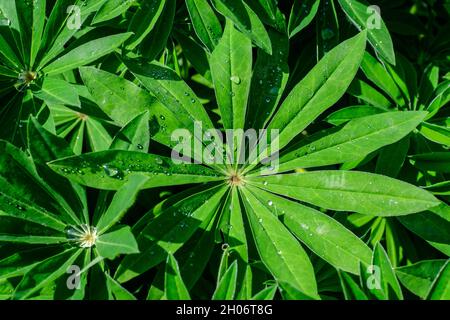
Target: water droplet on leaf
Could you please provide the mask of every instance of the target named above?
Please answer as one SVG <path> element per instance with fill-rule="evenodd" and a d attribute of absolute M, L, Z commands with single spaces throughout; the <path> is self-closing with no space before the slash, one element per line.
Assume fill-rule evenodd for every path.
<path fill-rule="evenodd" d="M 238 84 L 242 83 L 241 82 L 241 79 L 237 76 L 231 76 L 230 79 L 233 83 Z"/>

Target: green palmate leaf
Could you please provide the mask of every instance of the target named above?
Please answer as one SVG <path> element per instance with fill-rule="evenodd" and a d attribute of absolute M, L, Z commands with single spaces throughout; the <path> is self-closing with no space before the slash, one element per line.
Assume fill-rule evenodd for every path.
<path fill-rule="evenodd" d="M 41 109 L 37 114 L 36 118 L 41 124 L 42 122 L 42 127 L 52 134 L 56 133 L 55 123 L 54 119 L 51 115 L 51 111 L 49 106 L 43 105 Z"/>
<path fill-rule="evenodd" d="M 307 296 L 290 283 L 286 282 L 279 282 L 280 290 L 279 290 L 281 295 L 284 300 L 311 300 L 311 297 Z"/>
<path fill-rule="evenodd" d="M 158 56 L 165 48 L 172 29 L 176 11 L 176 1 L 166 1 L 164 8 L 153 29 L 144 39 L 141 43 L 140 50 L 142 56 L 150 60 L 157 58 Z"/>
<path fill-rule="evenodd" d="M 153 108 L 158 108 L 156 99 L 133 83 L 125 79 L 104 71 L 90 67 L 82 67 L 80 71 L 83 81 L 93 98 L 100 108 L 113 120 L 118 124 L 122 126 L 126 124 L 140 114 Z"/>
<path fill-rule="evenodd" d="M 145 1 L 141 3 L 138 9 L 134 15 L 128 27 L 128 31 L 133 33 L 133 34 L 126 43 L 126 47 L 128 50 L 132 50 L 136 48 L 148 34 L 152 31 L 160 16 L 166 4 L 166 0 L 158 0 L 156 1 Z"/>
<path fill-rule="evenodd" d="M 220 279 L 218 279 L 218 283 L 216 289 L 213 294 L 212 300 L 231 300 L 235 297 L 237 277 L 238 271 L 238 266 L 237 261 L 234 261 L 229 267 Z"/>
<path fill-rule="evenodd" d="M 136 297 L 135 297 L 126 289 L 120 285 L 117 281 L 112 278 L 109 274 L 105 273 L 108 289 L 111 293 L 113 296 L 115 300 L 136 300 Z"/>
<path fill-rule="evenodd" d="M 15 290 L 14 295 L 14 299 L 25 299 L 36 293 L 55 280 L 65 274 L 68 269 L 82 252 L 82 250 L 76 249 L 69 249 L 53 257 L 51 257 L 43 261 L 32 268 L 27 272 Z"/>
<path fill-rule="evenodd" d="M 274 286 L 270 286 L 262 290 L 253 296 L 251 300 L 273 300 L 278 288 L 275 284 Z"/>
<path fill-rule="evenodd" d="M 423 188 L 431 192 L 436 195 L 450 195 L 450 181 L 446 181 L 438 183 L 425 187 Z"/>
<path fill-rule="evenodd" d="M 4 67 L 0 65 L 0 75 L 3 76 L 9 77 L 11 78 L 15 78 L 17 75 L 17 73 L 10 69 L 6 67 Z M 12 79 L 11 81 L 13 81 Z"/>
<path fill-rule="evenodd" d="M 318 13 L 316 16 L 316 29 L 317 57 L 322 58 L 326 53 L 339 44 L 340 38 L 339 25 L 338 14 L 337 16 L 335 1 L 321 1 L 318 8 Z"/>
<path fill-rule="evenodd" d="M 431 300 L 450 300 L 450 263 L 448 259 L 445 264 L 440 270 L 438 274 L 432 284 L 430 290 L 427 295 L 426 299 Z"/>
<path fill-rule="evenodd" d="M 35 265 L 48 258 L 61 252 L 63 250 L 58 246 L 52 246 L 54 247 L 49 247 L 27 250 L 19 251 L 12 254 L 5 258 L 0 260 L 0 280 L 1 280 L 23 275 L 30 269 Z"/>
<path fill-rule="evenodd" d="M 8 24 L 11 31 L 12 40 L 15 44 L 14 47 L 21 58 L 22 65 L 26 65 L 28 61 L 27 56 L 28 58 L 27 50 L 26 52 L 27 47 L 24 47 L 23 43 L 26 42 L 26 39 L 22 39 L 21 33 L 22 33 L 23 26 L 21 26 L 21 22 L 19 19 L 19 13 L 18 13 L 16 1 L 2 1 L 1 5 L 2 15 L 7 21 Z M 22 3 L 19 3 L 19 7 L 21 7 Z M 27 34 L 25 32 L 24 36 Z"/>
<path fill-rule="evenodd" d="M 450 152 L 431 152 L 433 153 L 428 153 L 411 156 L 411 161 L 413 165 L 422 170 L 428 171 L 441 172 L 447 173 L 450 172 Z"/>
<path fill-rule="evenodd" d="M 187 0 L 186 4 L 195 32 L 204 45 L 212 52 L 219 41 L 222 34 L 222 28 L 219 21 L 210 5 L 206 1 L 198 0 Z"/>
<path fill-rule="evenodd" d="M 344 294 L 346 300 L 368 300 L 368 298 L 364 292 L 358 285 L 352 277 L 344 272 L 338 270 L 338 273 L 340 281 Z"/>
<path fill-rule="evenodd" d="M 230 212 L 228 230 L 228 245 L 230 246 L 230 250 L 238 254 L 243 261 L 248 262 L 248 254 L 247 243 L 241 205 L 240 204 L 238 193 L 236 189 L 231 190 L 230 200 L 228 208 Z"/>
<path fill-rule="evenodd" d="M 74 87 L 65 81 L 56 78 L 46 77 L 43 81 L 41 86 L 38 86 L 38 89 L 34 91 L 33 95 L 44 101 L 49 105 L 58 104 L 62 104 L 72 106 L 80 107 L 80 100 L 78 95 Z"/>
<path fill-rule="evenodd" d="M 277 5 L 275 1 L 273 0 L 250 0 L 248 1 L 250 6 L 252 5 L 256 8 L 258 4 L 261 8 L 262 8 L 268 17 L 273 21 L 276 17 Z"/>
<path fill-rule="evenodd" d="M 121 282 L 127 281 L 155 266 L 166 259 L 168 253 L 174 254 L 195 232 L 204 222 L 208 223 L 216 211 L 220 201 L 225 193 L 226 188 L 220 187 L 214 187 L 180 200 L 175 203 L 171 206 L 166 208 L 139 233 L 138 240 L 141 251 L 140 255 L 131 256 L 124 259 L 117 270 L 116 279 Z"/>
<path fill-rule="evenodd" d="M 398 141 L 412 131 L 426 116 L 426 112 L 389 112 L 355 119 L 349 122 L 341 129 L 335 133 L 326 136 L 287 154 L 280 159 L 280 163 L 279 172 L 288 171 L 297 168 L 303 168 L 316 167 L 359 160 L 362 157 L 384 146 Z"/>
<path fill-rule="evenodd" d="M 272 115 L 281 98 L 288 80 L 289 72 L 289 67 L 287 63 L 289 48 L 288 37 L 277 32 L 270 30 L 269 34 L 273 47 L 278 49 L 272 52 L 272 56 L 260 49 L 258 50 L 256 63 L 253 71 L 247 116 L 247 128 L 263 128 Z"/>
<path fill-rule="evenodd" d="M 20 236 L 12 235 L 7 235 L 1 234 L 0 237 L 0 242 L 20 243 L 29 244 L 42 245 L 59 244 L 67 242 L 67 238 L 63 236 L 58 237 L 54 236 L 26 236 L 18 235 Z"/>
<path fill-rule="evenodd" d="M 4 37 L 0 33 L 0 57 L 2 62 L 9 68 L 14 70 L 22 67 L 22 63 L 14 51 Z M 14 72 L 14 76 L 10 76 L 15 77 L 18 75 Z"/>
<path fill-rule="evenodd" d="M 210 83 L 211 77 L 207 53 L 204 48 L 193 36 L 189 36 L 181 32 L 174 32 L 174 36 L 180 45 L 184 49 L 182 53 L 185 57 L 192 65 L 196 72 L 198 72 L 198 75 L 194 75 L 192 79 L 199 82 L 204 84 L 208 87 L 212 87 L 212 84 Z"/>
<path fill-rule="evenodd" d="M 355 274 L 359 274 L 359 261 L 369 263 L 371 259 L 372 253 L 368 246 L 350 231 L 335 220 L 317 210 L 302 205 L 260 190 L 253 187 L 249 187 L 261 202 L 266 201 L 267 207 L 282 217 L 284 223 L 291 231 L 295 235 L 315 253 L 323 259 L 335 267 Z"/>
<path fill-rule="evenodd" d="M 101 264 L 98 263 L 90 267 L 89 271 L 89 275 L 88 282 L 89 280 L 89 285 L 88 289 L 86 293 L 87 297 L 92 300 L 102 300 L 113 299 L 112 293 L 109 289 L 106 273 L 103 269 Z M 102 259 L 101 257 L 96 259 L 97 261 Z"/>
<path fill-rule="evenodd" d="M 359 105 L 353 106 L 343 108 L 336 111 L 329 115 L 326 119 L 327 122 L 337 126 L 347 122 L 351 120 L 363 117 L 382 113 L 387 111 L 384 109 L 372 106 L 366 105 Z"/>
<path fill-rule="evenodd" d="M 402 96 L 401 91 L 392 78 L 389 73 L 384 66 L 368 53 L 366 52 L 363 59 L 361 64 L 361 68 L 364 73 L 367 77 L 370 80 L 380 88 L 395 101 L 398 105 L 403 106 L 405 102 Z"/>
<path fill-rule="evenodd" d="M 318 298 L 316 281 L 311 263 L 306 253 L 294 237 L 282 224 L 274 214 L 250 192 L 243 189 L 242 191 L 244 203 L 257 249 L 262 261 L 277 281 L 281 282 L 282 288 L 284 283 L 288 283 L 309 298 Z M 300 268 L 301 273 L 297 272 Z"/>
<path fill-rule="evenodd" d="M 90 15 L 97 10 L 104 4 L 106 0 L 62 0 L 57 1 L 46 24 L 38 57 L 39 65 L 39 70 L 46 65 L 64 51 L 66 43 L 73 37 L 86 22 Z M 77 21 L 79 17 L 80 21 Z"/>
<path fill-rule="evenodd" d="M 358 35 L 342 43 L 327 54 L 290 93 L 281 106 L 279 110 L 270 123 L 268 129 L 280 129 L 279 144 L 281 148 L 286 146 L 295 136 L 301 132 L 320 114 L 340 99 L 351 82 L 357 71 L 364 52 L 365 46 L 366 33 L 363 32 Z"/>
<path fill-rule="evenodd" d="M 280 194 L 325 208 L 340 211 L 353 211 L 369 215 L 384 216 L 391 216 L 404 215 L 422 211 L 440 204 L 438 200 L 431 194 L 419 188 L 402 181 L 383 176 L 365 172 L 347 171 L 316 171 L 312 172 L 249 178 L 249 182 L 269 191 Z"/>
<path fill-rule="evenodd" d="M 234 187 L 231 191 L 227 204 L 224 206 L 222 214 L 223 216 L 230 213 L 225 221 L 228 223 L 224 226 L 224 232 L 227 232 L 227 239 L 225 240 L 229 247 L 231 257 L 237 257 L 238 261 L 238 271 L 236 299 L 249 299 L 251 296 L 251 283 L 249 284 L 247 280 L 250 275 L 250 272 L 247 267 L 248 265 L 248 247 L 246 234 L 240 201 L 238 192 Z"/>
<path fill-rule="evenodd" d="M 56 2 L 53 7 L 49 16 L 45 24 L 45 27 L 42 35 L 40 52 L 39 53 L 40 58 L 42 58 L 42 53 L 43 49 L 48 50 L 50 45 L 52 44 L 57 37 L 63 27 L 63 25 L 69 17 L 67 9 L 71 5 L 76 4 L 76 0 L 75 2 L 68 0 L 62 0 Z M 60 48 L 58 49 L 62 50 L 65 48 Z M 51 59 L 52 57 L 47 58 Z M 37 61 L 40 62 L 40 59 Z"/>
<path fill-rule="evenodd" d="M 433 246 L 447 255 L 450 256 L 450 240 L 448 236 L 450 233 L 450 207 L 442 203 L 440 206 L 430 209 L 430 211 L 422 212 L 411 215 L 400 217 L 398 217 L 399 221 L 408 229 L 423 239 L 427 241 Z"/>
<path fill-rule="evenodd" d="M 15 142 L 23 142 L 22 137 L 20 130 L 19 124 L 21 119 L 21 112 L 23 107 L 22 102 L 24 98 L 24 94 L 18 93 L 9 101 L 5 104 L 0 113 L 0 118 L 3 123 L 9 123 L 12 125 L 6 126 L 0 126 L 0 138 Z"/>
<path fill-rule="evenodd" d="M 370 242 L 370 243 L 373 247 L 378 241 L 379 243 L 382 239 L 384 234 L 386 233 L 386 238 L 388 238 L 388 228 L 386 227 L 387 223 L 386 219 L 377 218 L 371 227 Z"/>
<path fill-rule="evenodd" d="M 141 175 L 134 175 L 129 178 L 128 182 L 121 187 L 115 195 L 110 204 L 107 210 L 100 218 L 96 226 L 100 234 L 104 233 L 106 231 L 112 226 L 120 220 L 132 205 L 133 205 L 140 190 L 147 181 L 148 177 Z"/>
<path fill-rule="evenodd" d="M 133 83 L 125 79 L 104 71 L 92 68 L 80 68 L 81 75 L 85 84 L 92 96 L 94 100 L 105 113 L 119 125 L 124 126 L 130 121 L 144 112 L 149 111 L 150 127 L 150 132 L 152 139 L 166 145 L 172 145 L 171 135 L 173 131 L 184 126 L 182 119 L 176 111 L 171 110 L 172 105 L 168 108 L 162 104 L 146 91 L 142 89 Z"/>
<path fill-rule="evenodd" d="M 9 202 L 11 209 L 4 208 L 5 212 L 10 215 L 19 217 L 62 231 L 66 222 L 71 222 L 79 220 L 73 212 L 83 213 L 86 206 L 79 200 L 84 198 L 84 191 L 77 186 L 71 185 L 47 168 L 46 162 L 54 159 L 57 157 L 64 157 L 72 154 L 65 141 L 51 134 L 42 128 L 33 117 L 29 119 L 28 132 L 29 149 L 35 165 L 39 173 L 45 175 L 46 181 L 50 186 L 57 187 L 59 194 L 48 188 L 48 190 L 56 200 L 68 210 L 62 210 L 57 204 L 46 206 L 53 202 L 49 198 L 45 197 L 46 191 L 43 187 L 30 182 L 29 173 L 23 172 L 23 168 L 14 170 L 16 178 L 20 177 L 20 172 L 25 173 L 24 179 L 22 185 L 17 179 L 15 185 L 15 189 L 20 190 L 30 184 L 34 187 L 31 193 L 24 191 L 23 195 L 11 193 L 11 188 L 4 196 L 3 200 Z M 26 200 L 27 193 L 30 197 L 30 202 Z M 59 216 L 50 212 L 59 212 Z M 39 202 L 38 198 L 42 198 L 42 202 Z M 40 184 L 39 179 L 36 183 Z"/>
<path fill-rule="evenodd" d="M 178 119 L 177 123 L 180 124 L 177 128 L 185 128 L 190 130 L 190 132 L 194 132 L 195 122 L 201 122 L 205 129 L 212 129 L 213 125 L 204 108 L 191 88 L 172 70 L 165 66 L 155 62 L 150 64 L 143 64 L 127 61 L 126 64 L 128 68 L 139 80 L 166 108 L 166 113 L 160 113 L 159 118 L 164 121 Z M 160 130 L 170 130 L 167 126 L 166 128 Z"/>
<path fill-rule="evenodd" d="M 51 63 L 42 69 L 43 72 L 49 75 L 56 74 L 71 70 L 81 66 L 85 65 L 94 61 L 107 54 L 112 52 L 131 36 L 131 32 L 109 36 L 90 41 L 74 49 Z"/>
<path fill-rule="evenodd" d="M 87 135 L 89 139 L 90 145 L 93 151 L 100 151 L 107 150 L 112 142 L 112 138 L 107 131 L 100 122 L 91 117 L 90 117 L 85 120 Z"/>
<path fill-rule="evenodd" d="M 40 46 L 45 22 L 46 0 L 39 0 L 29 3 L 22 1 L 16 1 L 17 12 L 21 27 L 20 35 L 22 40 L 22 44 L 24 49 L 24 59 L 27 65 L 33 66 Z"/>
<path fill-rule="evenodd" d="M 227 20 L 223 36 L 215 49 L 210 56 L 210 65 L 212 78 L 215 88 L 216 97 L 225 129 L 240 129 L 244 127 L 245 116 L 250 85 L 252 64 L 252 52 L 251 41 L 235 28 L 232 20 Z"/>
<path fill-rule="evenodd" d="M 375 172 L 377 173 L 382 174 L 395 178 L 400 171 L 405 161 L 410 144 L 410 138 L 411 137 L 407 136 L 396 143 L 387 146 L 382 149 L 377 160 Z"/>
<path fill-rule="evenodd" d="M 218 269 L 217 281 L 217 285 L 218 284 L 226 272 L 228 268 L 230 257 L 229 252 L 229 248 L 225 247 L 223 251 L 221 257 Z"/>
<path fill-rule="evenodd" d="M 392 78 L 395 82 L 402 92 L 408 103 L 411 105 L 415 95 L 417 91 L 417 76 L 416 71 L 414 67 L 406 58 L 399 54 L 397 54 L 397 64 L 394 66 L 387 64 L 385 65 L 390 74 Z"/>
<path fill-rule="evenodd" d="M 424 122 L 421 126 L 419 132 L 428 139 L 434 142 L 442 144 L 448 146 L 450 146 L 450 128 L 433 124 L 427 123 Z"/>
<path fill-rule="evenodd" d="M 0 209 L 3 213 L 1 215 L 13 217 L 25 220 L 39 224 L 46 227 L 51 228 L 58 231 L 63 231 L 66 225 L 57 215 L 53 214 L 42 208 L 37 205 L 32 205 L 21 199 L 17 199 L 16 197 L 0 192 Z"/>
<path fill-rule="evenodd" d="M 67 201 L 69 207 L 72 208 L 74 213 L 83 214 L 86 221 L 88 220 L 86 193 L 82 187 L 75 184 L 68 183 L 65 179 L 56 174 L 47 166 L 47 162 L 57 159 L 73 155 L 74 154 L 65 140 L 49 132 L 42 127 L 35 118 L 30 118 L 28 124 L 28 148 L 38 171 L 43 176 L 45 176 L 47 182 L 54 190 L 58 190 L 58 194 Z"/>
<path fill-rule="evenodd" d="M 11 298 L 14 291 L 14 287 L 13 286 L 9 281 L 5 280 L 0 280 L 0 299 L 3 300 L 7 300 Z"/>
<path fill-rule="evenodd" d="M 106 190 L 117 190 L 128 181 L 130 175 L 137 173 L 143 174 L 148 177 L 148 181 L 142 187 L 146 188 L 194 183 L 224 180 L 217 172 L 204 166 L 195 164 L 174 164 L 171 158 L 151 154 L 147 154 L 140 152 L 130 151 L 110 150 L 96 153 L 89 153 L 78 156 L 66 158 L 50 162 L 49 166 L 58 173 L 80 184 Z"/>
<path fill-rule="evenodd" d="M 147 296 L 146 300 L 162 300 L 166 299 L 165 296 L 165 283 L 164 285 L 165 279 L 165 270 L 164 266 L 159 266 L 157 269 L 157 274 L 156 274 L 154 279 L 153 280 Z"/>
<path fill-rule="evenodd" d="M 348 89 L 348 93 L 357 98 L 367 103 L 376 107 L 384 109 L 388 109 L 391 105 L 391 103 L 383 94 L 378 91 L 373 87 L 367 83 L 359 79 L 355 79 L 351 84 Z"/>
<path fill-rule="evenodd" d="M 439 79 L 439 67 L 431 64 L 424 70 L 418 91 L 418 99 L 414 102 L 422 109 L 426 105 L 427 105 L 434 91 L 438 85 Z"/>
<path fill-rule="evenodd" d="M 245 2 L 235 1 L 213 0 L 212 3 L 217 10 L 226 17 L 233 21 L 236 26 L 259 47 L 266 51 L 269 55 L 272 52 L 272 48 L 268 34 L 263 24 L 256 14 Z"/>
<path fill-rule="evenodd" d="M 402 300 L 403 296 L 401 288 L 394 271 L 388 256 L 383 247 L 378 243 L 377 244 L 374 249 L 372 263 L 373 266 L 379 268 L 380 276 L 379 283 L 381 287 L 381 293 L 384 299 L 389 299 L 387 300 L 395 299 Z M 376 290 L 380 291 L 377 287 L 370 291 L 373 293 Z"/>
<path fill-rule="evenodd" d="M 8 143 L 0 141 L 0 209 L 7 215 L 12 216 L 31 221 L 58 230 L 63 230 L 66 222 L 73 222 L 78 220 L 70 209 L 58 195 L 52 192 L 48 186 L 38 176 L 34 165 L 30 159 L 23 153 Z M 66 211 L 60 206 L 63 205 Z"/>
<path fill-rule="evenodd" d="M 387 220 L 385 225 L 385 229 L 386 245 L 389 258 L 393 267 L 399 266 L 399 262 L 402 257 L 402 244 L 399 240 L 399 236 L 400 232 L 396 231 L 399 229 L 395 221 Z M 405 237 L 406 243 L 409 239 Z"/>
<path fill-rule="evenodd" d="M 421 298 L 425 299 L 430 289 L 434 279 L 436 278 L 439 272 L 444 265 L 447 260 L 424 260 L 408 266 L 400 267 L 395 269 L 396 274 L 402 285 L 406 287 L 410 291 Z"/>
<path fill-rule="evenodd" d="M 93 19 L 92 23 L 100 23 L 114 18 L 122 14 L 127 11 L 129 7 L 133 5 L 137 0 L 108 0 L 97 12 Z"/>
<path fill-rule="evenodd" d="M 173 255 L 169 254 L 167 258 L 166 264 L 165 275 L 165 298 L 169 300 L 190 300 L 189 292 L 184 283 L 181 277 L 180 270 L 178 264 Z"/>
<path fill-rule="evenodd" d="M 430 102 L 426 108 L 427 111 L 429 111 L 429 115 L 427 118 L 427 120 L 431 118 L 437 113 L 440 111 L 443 106 L 447 104 L 450 100 L 450 80 L 447 80 L 440 84 L 439 85 L 434 94 L 435 95 Z"/>
<path fill-rule="evenodd" d="M 379 11 L 379 8 L 374 6 L 369 7 L 364 0 L 338 0 L 341 7 L 350 20 L 359 30 L 366 29 L 369 42 L 380 56 L 387 60 L 391 64 L 395 64 L 395 55 L 392 40 Z"/>
<path fill-rule="evenodd" d="M 208 263 L 215 246 L 214 229 L 216 226 L 216 219 L 211 219 L 208 224 L 204 222 L 196 232 L 197 238 L 195 234 L 185 246 L 186 249 L 179 253 L 184 255 L 180 257 L 180 268 L 183 279 L 187 287 L 191 288 L 194 286 L 201 276 L 201 270 L 204 270 Z"/>
<path fill-rule="evenodd" d="M 85 272 L 81 270 L 87 267 L 91 261 L 91 257 L 90 250 L 83 250 L 82 252 L 66 271 L 66 275 L 59 277 L 54 283 L 47 286 L 47 288 L 51 288 L 49 293 L 53 300 L 81 300 L 85 298 L 86 292 L 88 272 Z M 39 299 L 39 297 L 46 294 L 46 289 L 43 289 L 39 294 L 39 296 L 32 299 Z"/>
<path fill-rule="evenodd" d="M 120 150 L 133 151 L 147 152 L 149 147 L 150 142 L 149 135 L 149 112 L 145 112 L 139 115 L 138 115 L 124 126 L 118 133 L 113 140 L 109 148 L 112 150 L 116 149 Z"/>
<path fill-rule="evenodd" d="M 117 256 L 123 254 L 132 254 L 139 253 L 138 245 L 133 235 L 129 226 L 122 226 L 115 230 L 99 236 L 96 242 L 96 248 L 98 252 L 101 257 L 109 259 L 113 259 Z"/>
<path fill-rule="evenodd" d="M 289 37 L 292 37 L 310 24 L 314 18 L 319 8 L 320 0 L 309 0 L 301 2 L 298 1 L 294 2 L 290 15 L 289 20 L 288 29 L 289 33 Z"/>
<path fill-rule="evenodd" d="M 73 127 L 69 127 L 69 131 L 70 130 L 74 128 L 78 125 L 78 127 L 72 137 L 71 140 L 70 144 L 75 154 L 81 154 L 82 152 L 84 141 L 84 134 L 86 125 L 86 121 L 76 121 L 73 125 Z"/>

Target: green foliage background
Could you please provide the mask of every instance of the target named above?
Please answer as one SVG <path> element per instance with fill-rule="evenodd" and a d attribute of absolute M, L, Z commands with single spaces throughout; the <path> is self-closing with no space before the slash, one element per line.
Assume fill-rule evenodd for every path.
<path fill-rule="evenodd" d="M 381 0 L 368 3 L 362 0 L 179 0 L 0 0 L 0 299 L 350 299 L 450 299 L 450 117 L 450 37 L 450 2 L 430 0 Z M 171 136 L 175 129 L 183 129 L 204 147 L 221 147 L 221 141 L 214 129 L 278 129 L 279 166 L 250 163 L 248 155 L 244 164 L 174 163 L 170 157 L 177 142 Z M 269 155 L 277 151 L 273 139 L 267 150 Z M 198 136 L 195 125 L 200 121 L 204 131 Z M 229 151 L 236 157 L 242 155 L 237 148 Z"/>

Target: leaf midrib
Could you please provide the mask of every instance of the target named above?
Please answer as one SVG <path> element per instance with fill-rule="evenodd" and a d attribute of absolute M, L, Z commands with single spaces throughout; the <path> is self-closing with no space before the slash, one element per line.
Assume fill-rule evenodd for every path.
<path fill-rule="evenodd" d="M 310 156 L 329 149 L 335 148 L 339 146 L 344 146 L 363 139 L 374 135 L 378 135 L 382 132 L 391 130 L 393 128 L 401 126 L 405 124 L 406 123 L 414 121 L 412 120 L 414 119 L 410 119 L 403 121 L 387 127 L 384 127 L 379 130 L 370 132 L 369 134 L 357 136 L 353 138 L 350 140 L 346 140 L 340 143 L 329 146 L 327 146 L 324 148 L 320 149 L 316 149 L 316 151 L 303 155 L 296 159 L 290 160 L 286 162 L 282 163 L 284 164 L 288 164 L 286 163 L 297 161 L 303 158 L 306 158 Z M 323 138 L 322 138 L 302 147 L 301 149 L 307 149 L 305 148 L 319 141 L 322 140 L 329 138 L 332 135 L 329 135 Z M 292 154 L 295 153 L 300 152 L 298 151 L 293 151 Z M 286 156 L 289 155 L 288 153 Z"/>
<path fill-rule="evenodd" d="M 295 270 L 291 270 L 290 265 L 287 261 L 283 253 L 283 251 L 281 255 L 280 254 L 278 255 L 284 263 L 287 269 L 290 273 L 292 278 L 296 279 L 297 284 L 301 286 L 302 290 L 306 289 L 304 288 L 303 288 L 302 284 L 297 279 Z M 267 230 L 263 224 L 259 224 L 259 228 L 266 234 L 267 238 L 271 239 Z M 276 252 L 280 251 L 276 243 L 275 243 L 271 241 L 269 242 L 275 250 Z M 250 190 L 247 190 L 251 193 L 252 197 L 256 200 L 264 207 L 264 204 L 256 197 L 254 195 Z M 257 219 L 257 214 L 253 208 L 250 209 L 254 212 L 252 213 Z M 243 196 L 245 197 L 245 193 Z M 250 203 L 250 207 L 252 207 Z"/>
<path fill-rule="evenodd" d="M 338 192 L 342 192 L 365 195 L 382 196 L 393 198 L 403 199 L 408 200 L 413 200 L 417 202 L 432 203 L 432 201 L 430 200 L 425 200 L 414 198 L 410 198 L 398 195 L 393 196 L 389 194 L 380 193 L 368 192 L 363 192 L 351 190 L 343 189 L 332 188 L 318 187 L 311 187 L 313 186 L 308 187 L 298 186 L 290 184 L 285 183 L 281 186 L 286 187 L 288 186 L 290 187 L 304 189 L 316 189 L 324 191 Z M 282 184 L 273 183 L 272 181 L 272 184 L 280 185 Z M 264 190 L 269 191 L 271 191 L 270 190 L 263 188 Z M 252 183 L 256 182 L 250 181 L 248 182 Z M 259 182 L 256 183 L 260 184 Z M 437 203 L 436 206 L 438 205 Z"/>

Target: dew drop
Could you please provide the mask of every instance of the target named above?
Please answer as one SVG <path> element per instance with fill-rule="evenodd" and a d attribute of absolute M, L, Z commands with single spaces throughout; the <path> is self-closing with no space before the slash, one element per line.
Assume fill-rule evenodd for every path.
<path fill-rule="evenodd" d="M 120 172 L 119 169 L 118 169 L 107 164 L 106 164 L 102 166 L 104 170 L 105 173 L 110 177 L 118 177 Z"/>
<path fill-rule="evenodd" d="M 233 83 L 238 84 L 242 83 L 241 82 L 241 80 L 238 76 L 234 75 L 235 76 L 231 76 L 230 79 Z"/>
<path fill-rule="evenodd" d="M 279 87 L 273 86 L 275 87 L 271 87 L 269 91 L 270 94 L 275 95 L 277 94 L 279 89 L 277 88 Z"/>

